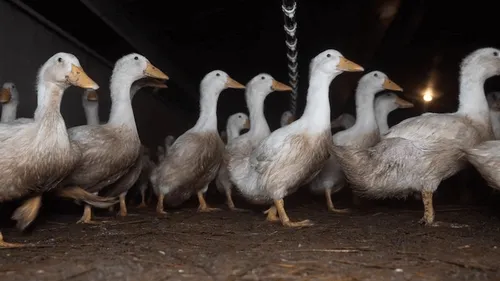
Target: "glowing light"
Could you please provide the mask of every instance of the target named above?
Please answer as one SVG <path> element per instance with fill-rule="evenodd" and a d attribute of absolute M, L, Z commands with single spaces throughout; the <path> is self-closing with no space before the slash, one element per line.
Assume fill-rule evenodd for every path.
<path fill-rule="evenodd" d="M 423 99 L 425 102 L 429 102 L 432 101 L 433 97 L 433 94 L 431 89 L 427 89 L 424 93 L 423 95 Z"/>

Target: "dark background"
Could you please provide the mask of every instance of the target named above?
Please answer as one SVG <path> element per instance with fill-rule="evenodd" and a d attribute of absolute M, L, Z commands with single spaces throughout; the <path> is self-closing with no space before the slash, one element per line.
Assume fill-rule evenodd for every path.
<path fill-rule="evenodd" d="M 138 95 L 133 104 L 141 138 L 146 145 L 159 144 L 167 134 L 179 135 L 195 123 L 198 112 L 198 85 L 203 75 L 214 69 L 222 69 L 243 84 L 261 72 L 267 72 L 280 81 L 288 83 L 285 37 L 280 0 L 167 1 L 137 0 L 115 0 L 47 1 L 35 0 L 11 1 L 3 0 L 19 11 L 38 15 L 43 21 L 37 20 L 39 24 L 55 26 L 78 41 L 100 57 L 98 61 L 110 70 L 115 61 L 122 56 L 131 52 L 140 52 L 170 76 L 169 88 L 151 95 Z M 415 108 L 396 111 L 390 115 L 390 125 L 410 116 L 419 114 L 423 111 L 448 112 L 457 109 L 458 69 L 461 58 L 478 47 L 499 46 L 500 40 L 495 31 L 498 26 L 496 1 L 455 2 L 433 0 L 373 0 L 369 1 L 335 0 L 302 1 L 297 1 L 299 76 L 298 114 L 302 114 L 307 87 L 308 63 L 316 54 L 328 48 L 337 49 L 350 59 L 364 66 L 366 71 L 381 70 L 405 89 L 403 96 L 415 103 Z M 331 87 L 332 120 L 341 113 L 354 111 L 353 91 L 361 74 L 345 74 L 335 80 Z M 247 111 L 241 91 L 227 90 L 221 96 L 218 107 L 219 130 L 223 130 L 227 116 L 239 111 Z M 290 94 L 277 92 L 267 97 L 265 110 L 270 127 L 277 128 L 282 111 L 289 109 Z M 101 120 L 105 121 L 109 112 L 108 81 L 101 83 Z M 438 96 L 425 109 L 421 98 L 422 90 L 431 84 Z M 84 124 L 83 112 L 71 108 L 68 125 Z M 395 6 L 396 14 L 383 18 L 382 10 Z M 488 81 L 486 87 L 488 91 L 500 88 L 495 81 Z M 2 28 L 10 32 L 19 32 L 19 26 L 13 24 Z M 21 114 L 30 115 L 33 107 L 26 111 L 21 103 Z M 5 56 L 14 56 L 17 50 L 11 49 Z M 22 31 L 22 36 L 31 36 L 29 29 Z M 40 65 L 33 63 L 33 70 Z M 75 119 L 70 118 L 75 114 L 79 116 Z M 39 60 L 41 64 L 47 57 Z"/>

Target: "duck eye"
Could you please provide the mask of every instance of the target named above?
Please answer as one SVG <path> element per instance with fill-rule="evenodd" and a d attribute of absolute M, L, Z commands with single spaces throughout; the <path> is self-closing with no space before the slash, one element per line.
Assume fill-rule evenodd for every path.
<path fill-rule="evenodd" d="M 498 56 L 499 55 L 497 51 L 493 52 L 494 57 L 495 56 Z"/>
<path fill-rule="evenodd" d="M 329 54 L 325 55 L 329 58 L 331 57 L 331 54 Z"/>
<path fill-rule="evenodd" d="M 376 73 L 373 75 L 376 77 L 378 77 L 378 74 Z"/>
<path fill-rule="evenodd" d="M 216 73 L 216 76 L 219 77 L 220 75 L 220 73 Z"/>
<path fill-rule="evenodd" d="M 135 55 L 134 60 L 138 60 L 139 59 L 137 55 L 136 57 Z"/>
<path fill-rule="evenodd" d="M 242 115 L 238 116 L 238 118 L 243 118 L 240 116 Z"/>
<path fill-rule="evenodd" d="M 62 58 L 60 56 L 58 59 L 59 64 L 61 61 L 62 63 Z"/>
<path fill-rule="evenodd" d="M 266 78 L 263 76 L 261 76 L 261 80 L 264 80 Z"/>

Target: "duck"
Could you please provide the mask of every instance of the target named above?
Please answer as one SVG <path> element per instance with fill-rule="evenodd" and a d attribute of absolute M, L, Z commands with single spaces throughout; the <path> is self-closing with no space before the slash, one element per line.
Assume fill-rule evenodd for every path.
<path fill-rule="evenodd" d="M 99 87 L 83 70 L 77 57 L 72 54 L 60 52 L 49 58 L 38 71 L 37 80 L 37 89 L 38 103 L 32 121 L 23 123 L 0 123 L 0 153 L 4 156 L 0 158 L 0 180 L 2 188 L 0 190 L 0 203 L 28 196 L 33 196 L 25 201 L 23 205 L 15 211 L 13 218 L 22 223 L 20 228 L 24 228 L 34 219 L 41 205 L 41 194 L 55 189 L 65 176 L 73 170 L 79 158 L 72 152 L 73 148 L 68 136 L 65 123 L 60 111 L 60 106 L 64 92 L 69 86 L 75 86 L 83 88 L 98 89 Z M 0 247 L 16 247 L 24 245 L 5 242 L 0 232 Z"/>
<path fill-rule="evenodd" d="M 386 74 L 380 71 L 372 71 L 362 76 L 358 83 L 355 95 L 356 103 L 356 118 L 353 126 L 345 130 L 338 132 L 333 135 L 333 144 L 343 146 L 347 145 L 362 148 L 370 147 L 377 143 L 380 139 L 380 135 L 375 113 L 374 101 L 376 93 L 385 90 L 403 91 L 401 87 L 388 78 Z M 313 180 L 309 185 L 310 191 L 314 194 L 325 194 L 328 210 L 337 213 L 348 213 L 349 209 L 339 209 L 335 208 L 331 198 L 331 194 L 340 191 L 346 184 L 345 178 L 335 156 L 331 155 L 321 171 Z"/>
<path fill-rule="evenodd" d="M 280 126 L 283 127 L 291 123 L 295 120 L 294 116 L 291 111 L 287 111 L 289 110 L 283 112 L 280 121 Z"/>
<path fill-rule="evenodd" d="M 497 105 L 500 98 L 500 92 L 492 92 L 487 94 L 487 100 L 490 110 L 490 117 L 495 138 L 496 139 L 500 139 L 500 107 L 499 109 Z"/>
<path fill-rule="evenodd" d="M 139 179 L 142 173 L 149 173 L 151 164 L 148 157 L 141 157 L 144 155 L 149 155 L 149 151 L 148 148 L 141 144 L 141 150 L 140 155 L 131 169 L 127 173 L 114 183 L 104 188 L 100 193 L 104 197 L 114 197 L 118 196 L 119 200 L 120 211 L 118 213 L 119 216 L 124 217 L 128 214 L 127 208 L 125 200 L 128 192 Z M 139 90 L 145 87 L 151 87 L 155 89 L 167 88 L 167 86 L 162 79 L 160 80 L 147 77 L 138 80 L 133 83 L 130 90 L 131 101 Z"/>
<path fill-rule="evenodd" d="M 489 115 L 489 110 L 483 87 L 486 79 L 500 74 L 500 50 L 493 48 L 482 48 L 474 51 L 465 57 L 460 65 L 459 88 L 459 106 L 457 111 L 452 113 L 438 113 L 422 115 L 407 119 L 390 128 L 379 143 L 369 148 L 356 148 L 345 146 L 335 146 L 333 151 L 349 182 L 360 194 L 372 198 L 405 197 L 415 191 L 420 192 L 424 207 L 424 215 L 419 222 L 428 226 L 437 226 L 441 224 L 435 221 L 435 213 L 433 205 L 433 195 L 441 181 L 450 177 L 467 166 L 467 162 L 461 150 L 473 147 L 483 142 L 494 138 Z"/>
<path fill-rule="evenodd" d="M 248 115 L 240 112 L 232 115 L 228 118 L 226 127 L 227 137 L 227 145 L 231 143 L 234 139 L 240 135 L 240 131 L 244 129 L 250 129 L 250 121 Z M 230 210 L 240 210 L 235 207 L 231 193 L 232 189 L 232 184 L 230 180 L 227 168 L 225 165 L 221 165 L 219 170 L 215 181 L 218 191 L 225 194 L 226 198 L 226 202 Z"/>
<path fill-rule="evenodd" d="M 78 186 L 91 193 L 99 192 L 105 187 L 113 184 L 129 172 L 137 162 L 141 151 L 141 144 L 137 130 L 131 102 L 131 87 L 133 82 L 142 78 L 149 77 L 168 81 L 168 76 L 151 64 L 147 58 L 139 54 L 134 53 L 123 56 L 116 62 L 111 76 L 110 91 L 112 104 L 108 122 L 104 124 L 75 126 L 67 130 L 72 143 L 84 152 L 78 162 L 78 166 L 63 182 L 64 186 Z M 98 222 L 92 220 L 91 206 L 85 205 L 83 215 L 77 223 L 94 224 Z"/>
<path fill-rule="evenodd" d="M 393 111 L 397 109 L 402 109 L 413 108 L 414 104 L 404 99 L 399 97 L 398 95 L 393 92 L 388 92 L 383 94 L 382 94 L 375 99 L 375 117 L 380 136 L 381 136 L 387 133 L 389 129 L 388 120 L 388 115 Z"/>
<path fill-rule="evenodd" d="M 19 94 L 16 85 L 12 82 L 5 82 L 0 90 L 0 103 L 2 103 L 2 112 L 0 120 L 1 123 L 7 123 L 11 122 L 15 120 L 17 116 L 17 109 L 19 101 Z"/>
<path fill-rule="evenodd" d="M 495 140 L 489 140 L 481 143 L 473 147 L 467 148 L 462 150 L 466 158 L 478 171 L 486 181 L 488 185 L 497 190 L 500 190 L 500 175 L 499 171 L 500 155 L 498 151 L 500 147 L 500 141 L 496 137 Z M 490 115 L 491 119 L 494 132 L 494 119 L 499 117 L 494 115 L 500 111 L 500 100 L 497 96 L 500 92 L 494 92 L 487 95 L 488 104 L 490 109 Z"/>
<path fill-rule="evenodd" d="M 364 70 L 361 66 L 348 60 L 339 52 L 333 49 L 328 49 L 318 54 L 310 63 L 309 83 L 306 106 L 301 117 L 288 125 L 277 129 L 259 143 L 244 160 L 247 165 L 239 165 L 237 172 L 230 163 L 228 167 L 232 181 L 244 197 L 260 204 L 275 204 L 266 211 L 268 222 L 280 221 L 284 227 L 300 227 L 314 225 L 310 220 L 296 221 L 291 221 L 286 213 L 284 203 L 284 197 L 296 191 L 300 186 L 308 183 L 319 173 L 330 156 L 333 142 L 330 127 L 330 117 L 329 86 L 333 79 L 345 71 L 356 72 Z M 250 114 L 252 128 L 256 126 Z"/>
<path fill-rule="evenodd" d="M 265 118 L 264 111 L 264 101 L 269 94 L 275 91 L 292 91 L 291 87 L 276 80 L 270 75 L 266 73 L 260 73 L 254 77 L 247 83 L 246 88 L 245 96 L 249 113 L 250 122 L 251 126 L 248 132 L 237 137 L 226 145 L 225 156 L 225 165 L 230 177 L 230 181 L 236 186 L 236 190 L 240 191 L 245 188 L 243 182 L 247 172 L 246 168 L 248 164 L 249 158 L 252 152 L 259 143 L 271 133 L 269 126 Z M 245 197 L 253 203 L 258 203 L 251 197 Z"/>
<path fill-rule="evenodd" d="M 199 204 L 198 212 L 212 212 L 220 209 L 209 207 L 204 197 L 204 193 L 208 188 L 209 183 L 215 179 L 223 158 L 224 144 L 217 129 L 217 103 L 220 93 L 226 88 L 245 89 L 243 85 L 233 79 L 225 72 L 221 70 L 214 70 L 205 75 L 200 84 L 200 112 L 198 120 L 194 126 L 176 139 L 169 149 L 167 154 L 152 173 L 150 179 L 155 189 L 159 191 L 157 207 L 157 212 L 163 214 L 167 213 L 163 210 L 164 198 L 173 204 L 179 204 L 189 198 L 193 193 L 197 193 Z"/>

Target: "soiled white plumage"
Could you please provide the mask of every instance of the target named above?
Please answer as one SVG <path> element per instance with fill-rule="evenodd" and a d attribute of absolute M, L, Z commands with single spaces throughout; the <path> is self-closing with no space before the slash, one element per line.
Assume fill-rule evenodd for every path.
<path fill-rule="evenodd" d="M 163 200 L 172 205 L 177 205 L 183 202 L 196 192 L 200 203 L 199 211 L 211 211 L 216 209 L 207 207 L 203 194 L 210 182 L 215 179 L 223 157 L 224 145 L 218 133 L 217 126 L 217 103 L 220 93 L 227 88 L 244 88 L 244 86 L 235 81 L 224 72 L 220 70 L 216 70 L 205 75 L 200 84 L 200 115 L 196 123 L 193 127 L 177 138 L 169 149 L 168 153 L 151 174 L 151 182 L 159 192 L 157 212 L 163 213 Z"/>
<path fill-rule="evenodd" d="M 365 148 L 375 145 L 380 139 L 379 130 L 375 113 L 376 111 L 374 104 L 375 95 L 379 92 L 386 89 L 399 90 L 403 90 L 389 79 L 386 74 L 379 71 L 373 71 L 366 74 L 360 79 L 356 92 L 356 113 L 357 117 L 353 126 L 337 133 L 333 137 L 333 141 L 335 145 L 346 146 L 353 146 L 359 148 Z M 335 208 L 330 198 L 331 194 L 339 191 L 347 184 L 341 167 L 337 162 L 336 158 L 333 154 L 328 160 L 325 166 L 310 184 L 310 188 L 313 193 L 323 193 L 326 197 L 329 211 L 344 213 L 347 210 L 340 210 Z"/>
<path fill-rule="evenodd" d="M 312 225 L 309 221 L 291 222 L 285 211 L 283 198 L 292 193 L 301 185 L 306 183 L 318 173 L 330 155 L 332 146 L 332 140 L 330 130 L 330 121 L 329 86 L 332 80 L 343 71 L 358 71 L 363 69 L 359 66 L 347 60 L 338 52 L 334 50 L 328 50 L 319 54 L 310 63 L 310 77 L 306 108 L 301 118 L 290 124 L 280 128 L 273 132 L 258 145 L 249 155 L 245 165 L 241 165 L 238 171 L 233 170 L 231 163 L 227 166 L 232 180 L 243 195 L 248 198 L 265 203 L 270 203 L 274 201 L 275 206 L 268 209 L 268 220 L 277 220 L 276 212 L 279 212 L 279 220 L 286 226 L 296 227 Z M 252 127 L 256 124 L 251 117 Z"/>
<path fill-rule="evenodd" d="M 61 180 L 74 169 L 79 156 L 78 152 L 73 154 L 73 148 L 67 134 L 65 122 L 60 113 L 60 105 L 65 90 L 71 85 L 97 89 L 98 85 L 87 76 L 81 67 L 79 61 L 74 55 L 66 53 L 56 53 L 38 70 L 37 85 L 38 104 L 33 119 L 20 123 L 0 123 L 0 130 L 0 168 L 0 202 L 6 201 L 29 195 L 34 196 L 26 201 L 15 212 L 13 218 L 18 220 L 18 227 L 23 229 L 35 219 L 41 204 L 41 194 L 57 187 Z M 0 232 L 0 247 L 17 246 L 4 242 Z"/>
<path fill-rule="evenodd" d="M 231 144 L 233 140 L 239 136 L 241 130 L 250 128 L 250 123 L 249 118 L 246 114 L 242 113 L 237 113 L 232 115 L 228 118 L 226 127 L 227 137 L 227 142 L 226 147 Z M 232 199 L 232 184 L 229 177 L 229 173 L 227 169 L 226 163 L 223 162 L 219 170 L 215 181 L 218 191 L 224 193 L 226 196 L 228 207 L 233 210 L 236 210 L 234 203 Z"/>
<path fill-rule="evenodd" d="M 166 75 L 153 66 L 146 58 L 138 54 L 129 54 L 118 60 L 114 67 L 110 85 L 112 105 L 109 120 L 106 124 L 77 126 L 69 129 L 68 132 L 72 143 L 81 149 L 83 154 L 79 161 L 77 169 L 65 179 L 64 184 L 68 186 L 80 186 L 90 192 L 98 192 L 103 188 L 115 182 L 127 173 L 135 163 L 140 154 L 141 145 L 137 130 L 131 103 L 131 86 L 133 82 L 141 78 L 150 77 L 168 80 Z M 80 222 L 92 223 L 90 209 L 86 208 Z"/>
<path fill-rule="evenodd" d="M 264 101 L 269 94 L 276 90 L 291 90 L 291 88 L 277 81 L 269 74 L 261 73 L 254 77 L 247 83 L 245 96 L 250 115 L 250 122 L 251 126 L 248 132 L 239 136 L 226 146 L 226 159 L 228 171 L 232 182 L 235 184 L 235 188 L 248 200 L 254 203 L 262 203 L 259 197 L 258 192 L 254 192 L 255 185 L 247 177 L 250 158 L 252 152 L 260 143 L 264 139 L 271 133 L 264 114 Z"/>
<path fill-rule="evenodd" d="M 422 192 L 425 210 L 422 222 L 428 224 L 434 224 L 434 212 L 432 204 L 432 195 L 442 180 L 447 178 L 464 168 L 466 163 L 461 151 L 493 138 L 488 107 L 483 88 L 485 79 L 500 74 L 500 63 L 499 50 L 492 48 L 484 48 L 475 51 L 465 58 L 461 65 L 460 82 L 459 108 L 457 112 L 445 114 L 429 114 L 407 119 L 392 127 L 379 143 L 374 147 L 366 149 L 358 149 L 346 147 L 335 147 L 335 153 L 346 175 L 353 187 L 367 196 L 378 198 L 393 196 L 405 196 L 414 191 Z"/>

